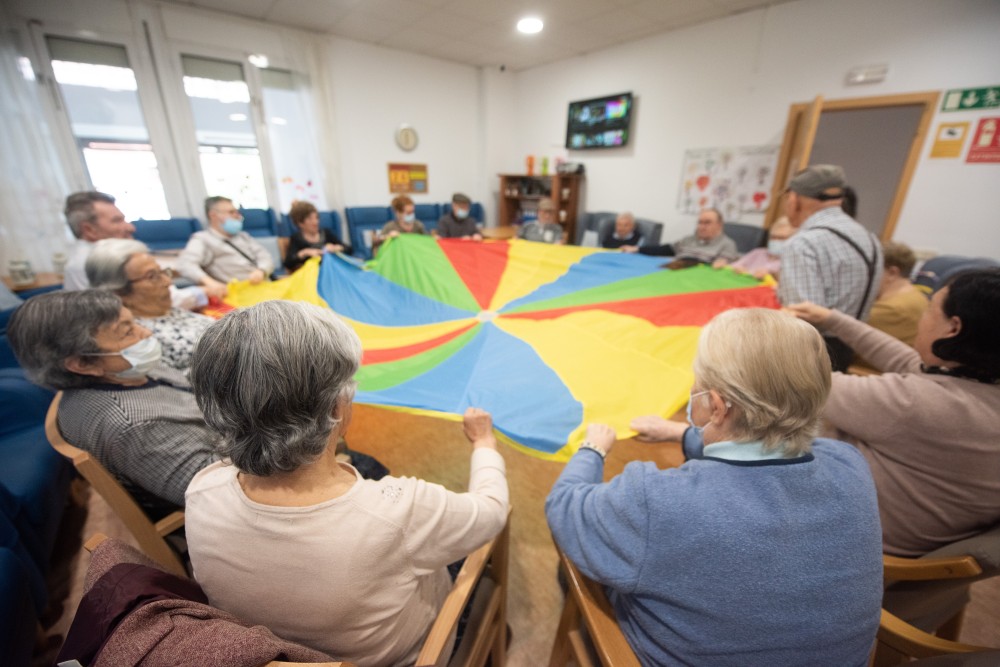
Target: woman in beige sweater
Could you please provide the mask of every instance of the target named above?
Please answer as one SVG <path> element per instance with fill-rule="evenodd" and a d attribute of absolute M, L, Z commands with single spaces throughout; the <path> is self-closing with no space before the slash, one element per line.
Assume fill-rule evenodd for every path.
<path fill-rule="evenodd" d="M 504 461 L 497 451 L 489 413 L 470 407 L 463 422 L 473 449 L 468 493 L 457 493 L 419 479 L 390 477 L 366 481 L 352 468 L 335 460 L 335 444 L 348 427 L 361 348 L 357 335 L 329 310 L 301 303 L 274 301 L 231 313 L 207 329 L 196 351 L 190 378 L 207 423 L 222 435 L 224 462 L 204 468 L 192 481 L 186 493 L 186 533 L 194 574 L 212 604 L 246 621 L 266 626 L 281 637 L 325 652 L 333 657 L 366 666 L 412 664 L 452 584 L 446 566 L 484 544 L 504 527 L 509 509 Z"/>
<path fill-rule="evenodd" d="M 824 415 L 839 437 L 857 446 L 869 463 L 876 483 L 886 553 L 903 556 L 918 556 L 955 541 L 975 535 L 1000 521 L 1000 345 L 996 344 L 1000 326 L 1000 269 L 959 273 L 935 293 L 919 323 L 914 348 L 847 315 L 806 302 L 788 307 L 794 314 L 834 334 L 884 373 L 879 376 L 855 376 L 835 373 Z"/>

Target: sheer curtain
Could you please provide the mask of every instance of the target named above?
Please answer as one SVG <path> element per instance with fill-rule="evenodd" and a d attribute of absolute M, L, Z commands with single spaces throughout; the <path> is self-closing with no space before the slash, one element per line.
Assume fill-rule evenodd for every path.
<path fill-rule="evenodd" d="M 0 119 L 0 188 L 0 274 L 8 274 L 11 260 L 28 260 L 35 271 L 51 271 L 53 253 L 67 252 L 72 242 L 62 212 L 64 199 L 71 189 L 66 171 L 59 158 L 41 99 L 43 88 L 35 79 L 26 51 L 22 46 L 25 42 L 4 16 L 0 15 Z"/>

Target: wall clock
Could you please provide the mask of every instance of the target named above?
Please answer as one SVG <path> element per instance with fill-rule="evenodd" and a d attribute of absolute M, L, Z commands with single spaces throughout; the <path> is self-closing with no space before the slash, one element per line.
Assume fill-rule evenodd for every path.
<path fill-rule="evenodd" d="M 411 126 L 403 123 L 396 131 L 395 136 L 395 140 L 400 149 L 407 151 L 412 151 L 418 146 L 418 135 L 415 129 Z"/>

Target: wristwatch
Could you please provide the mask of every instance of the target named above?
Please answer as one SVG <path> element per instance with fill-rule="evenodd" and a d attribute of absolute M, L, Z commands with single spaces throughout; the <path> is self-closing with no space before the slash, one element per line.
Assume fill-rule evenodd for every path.
<path fill-rule="evenodd" d="M 602 459 L 602 460 L 606 459 L 607 452 L 601 448 L 588 441 L 584 441 L 579 447 L 579 449 L 589 449 L 594 451 L 598 453 Z"/>

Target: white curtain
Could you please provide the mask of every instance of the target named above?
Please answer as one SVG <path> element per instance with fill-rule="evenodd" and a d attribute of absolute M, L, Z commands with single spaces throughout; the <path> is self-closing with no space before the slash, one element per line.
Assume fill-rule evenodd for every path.
<path fill-rule="evenodd" d="M 51 271 L 53 253 L 68 251 L 72 241 L 62 213 L 64 198 L 71 190 L 68 176 L 58 156 L 55 142 L 46 118 L 42 97 L 45 91 L 33 75 L 21 35 L 0 14 L 0 138 L 0 259 L 0 274 L 8 274 L 11 260 L 28 260 L 35 271 Z"/>

